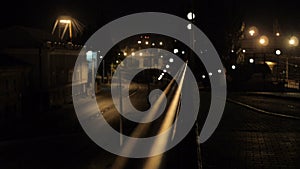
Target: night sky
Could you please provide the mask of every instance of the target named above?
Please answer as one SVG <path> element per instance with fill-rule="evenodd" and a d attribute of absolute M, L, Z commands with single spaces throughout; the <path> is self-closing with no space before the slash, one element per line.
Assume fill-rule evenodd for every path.
<path fill-rule="evenodd" d="M 90 35 L 105 24 L 119 17 L 129 14 L 148 11 L 155 12 L 163 12 L 173 14 L 185 18 L 190 9 L 194 8 L 196 15 L 196 25 L 205 32 L 216 46 L 221 46 L 227 32 L 232 32 L 233 29 L 243 21 L 248 25 L 255 25 L 261 29 L 267 29 L 271 31 L 274 20 L 278 19 L 282 31 L 298 32 L 300 25 L 300 13 L 298 8 L 297 1 L 286 0 L 278 2 L 274 1 L 265 1 L 253 0 L 249 1 L 229 0 L 222 1 L 212 0 L 148 0 L 118 1 L 114 0 L 102 1 L 104 0 L 92 1 L 53 0 L 51 1 L 37 1 L 38 3 L 31 1 L 8 1 L 1 4 L 1 28 L 17 25 L 32 27 L 43 29 L 50 32 L 56 18 L 60 15 L 68 15 L 77 19 L 85 25 L 86 29 L 86 34 Z"/>

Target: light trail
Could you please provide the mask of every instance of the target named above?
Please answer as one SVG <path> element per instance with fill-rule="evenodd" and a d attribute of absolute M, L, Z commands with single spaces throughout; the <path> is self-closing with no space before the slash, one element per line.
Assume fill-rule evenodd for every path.
<path fill-rule="evenodd" d="M 174 83 L 180 78 L 180 75 L 182 75 L 180 82 L 181 87 L 182 87 L 184 77 L 187 65 L 186 63 L 177 73 L 176 75 L 171 81 L 163 92 L 158 99 L 151 108 L 150 112 L 143 118 L 153 118 L 158 109 L 160 104 L 162 103 L 165 96 L 170 93 Z M 138 138 L 144 136 L 149 130 L 151 126 L 151 123 L 140 123 L 135 129 L 132 133 L 131 136 L 132 137 Z M 176 112 L 171 113 L 169 108 L 168 111 L 163 124 L 165 124 L 160 129 L 158 133 L 167 129 L 174 120 L 174 116 Z M 111 169 L 123 169 L 126 165 L 128 158 L 119 156 L 115 161 Z M 126 154 L 131 152 L 134 148 L 136 141 L 132 139 L 128 142 L 127 142 L 122 151 L 126 153 Z M 178 87 L 175 95 L 178 95 L 176 106 L 178 103 L 178 100 L 181 92 L 181 88 L 180 87 L 180 91 L 178 90 L 179 86 Z M 171 107 L 175 105 L 176 99 L 174 98 L 171 103 Z M 173 113 L 173 117 L 165 122 L 168 116 L 169 119 L 171 115 L 172 116 Z M 174 110 L 172 107 L 172 111 L 177 110 L 177 106 Z M 152 157 L 149 159 L 156 159 L 156 157 Z M 168 141 L 169 137 L 164 140 Z M 154 143 L 153 146 L 154 148 L 156 143 Z M 155 161 L 159 160 L 157 159 L 158 160 L 153 160 Z"/>

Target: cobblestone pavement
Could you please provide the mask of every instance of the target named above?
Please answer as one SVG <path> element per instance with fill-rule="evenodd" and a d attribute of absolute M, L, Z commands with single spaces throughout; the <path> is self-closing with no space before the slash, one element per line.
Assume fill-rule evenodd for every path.
<path fill-rule="evenodd" d="M 227 103 L 222 120 L 213 136 L 206 142 L 201 145 L 201 148 L 203 164 L 203 169 L 282 169 L 293 169 L 300 168 L 300 120 L 289 119 L 258 113 L 238 105 L 231 103 Z"/>

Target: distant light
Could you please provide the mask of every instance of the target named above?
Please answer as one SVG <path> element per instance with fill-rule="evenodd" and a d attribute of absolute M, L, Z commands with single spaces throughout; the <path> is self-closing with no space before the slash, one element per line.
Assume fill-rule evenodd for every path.
<path fill-rule="evenodd" d="M 230 67 L 234 70 L 237 68 L 235 67 L 237 66 L 233 65 Z"/>
<path fill-rule="evenodd" d="M 180 53 L 185 54 L 185 51 L 183 51 Z"/>
<path fill-rule="evenodd" d="M 124 52 L 124 56 L 127 56 L 127 54 L 128 53 Z"/>
<path fill-rule="evenodd" d="M 91 56 L 93 52 L 91 51 L 90 51 L 86 52 L 87 57 L 88 56 Z"/>
<path fill-rule="evenodd" d="M 163 58 L 163 55 L 159 56 L 162 58 Z"/>
<path fill-rule="evenodd" d="M 118 59 L 116 62 L 117 63 L 119 63 Z"/>
<path fill-rule="evenodd" d="M 223 71 L 220 69 L 218 69 L 218 73 L 221 73 Z"/>
<path fill-rule="evenodd" d="M 267 61 L 265 62 L 268 66 L 272 66 L 276 65 L 276 63 L 271 61 Z"/>
<path fill-rule="evenodd" d="M 212 76 L 212 74 L 213 73 L 209 72 L 209 76 Z"/>
<path fill-rule="evenodd" d="M 100 50 L 97 51 L 100 53 Z"/>
<path fill-rule="evenodd" d="M 249 35 L 252 37 L 259 35 L 258 34 L 258 30 L 255 26 L 251 26 L 248 30 Z"/>
<path fill-rule="evenodd" d="M 188 24 L 187 27 L 188 30 L 191 30 L 192 29 L 192 25 L 190 24 Z"/>
<path fill-rule="evenodd" d="M 118 53 L 119 57 L 121 54 L 122 53 Z"/>
<path fill-rule="evenodd" d="M 275 52 L 276 55 L 281 55 L 281 50 L 277 49 Z"/>
<path fill-rule="evenodd" d="M 298 46 L 299 41 L 297 37 L 296 36 L 292 36 L 289 40 L 289 44 L 292 46 Z"/>
<path fill-rule="evenodd" d="M 71 22 L 71 20 L 67 20 L 63 19 L 58 21 L 61 23 L 70 24 Z"/>
<path fill-rule="evenodd" d="M 168 71 L 165 69 L 163 69 L 163 72 L 166 73 Z"/>
<path fill-rule="evenodd" d="M 101 55 L 100 58 L 101 59 L 104 57 Z"/>
<path fill-rule="evenodd" d="M 234 50 L 232 48 L 231 52 L 234 53 Z"/>
<path fill-rule="evenodd" d="M 159 45 L 162 46 L 163 44 L 162 40 L 160 43 L 159 41 Z"/>
<path fill-rule="evenodd" d="M 158 78 L 159 82 L 162 78 L 162 75 L 161 74 Z"/>
<path fill-rule="evenodd" d="M 254 63 L 254 59 L 252 58 L 250 58 L 249 61 L 250 63 Z"/>
<path fill-rule="evenodd" d="M 195 18 L 195 14 L 191 12 L 190 11 L 187 15 L 188 20 L 193 20 Z"/>
<path fill-rule="evenodd" d="M 173 50 L 174 54 L 176 54 L 180 51 L 177 49 L 175 49 Z"/>
<path fill-rule="evenodd" d="M 141 44 L 143 42 L 139 40 L 138 43 L 139 44 Z"/>
<path fill-rule="evenodd" d="M 161 73 L 162 77 L 164 74 L 165 73 Z"/>
<path fill-rule="evenodd" d="M 204 75 L 202 75 L 203 80 L 206 76 Z"/>
<path fill-rule="evenodd" d="M 246 50 L 244 49 L 241 51 L 244 53 L 246 53 Z"/>
<path fill-rule="evenodd" d="M 280 33 L 278 32 L 277 31 L 276 36 L 280 36 Z"/>
<path fill-rule="evenodd" d="M 143 56 L 143 53 L 139 53 L 139 56 Z"/>
<path fill-rule="evenodd" d="M 290 39 L 289 42 L 290 45 L 294 45 L 295 44 L 295 40 L 294 39 Z"/>
<path fill-rule="evenodd" d="M 168 65 L 166 65 L 166 68 L 170 68 L 170 66 Z"/>
<path fill-rule="evenodd" d="M 155 46 L 155 43 L 152 43 L 152 46 Z"/>
<path fill-rule="evenodd" d="M 263 35 L 263 36 L 260 37 L 259 42 L 262 46 L 267 46 L 269 42 L 269 41 L 268 37 Z"/>
<path fill-rule="evenodd" d="M 150 43 L 147 41 L 144 43 L 147 45 Z"/>
<path fill-rule="evenodd" d="M 134 56 L 135 56 L 135 53 L 133 51 L 131 55 Z"/>
<path fill-rule="evenodd" d="M 254 36 L 255 32 L 254 30 L 250 30 L 249 32 L 250 36 Z"/>
<path fill-rule="evenodd" d="M 173 57 L 172 59 L 171 57 L 169 60 L 170 63 L 173 63 L 174 61 Z"/>

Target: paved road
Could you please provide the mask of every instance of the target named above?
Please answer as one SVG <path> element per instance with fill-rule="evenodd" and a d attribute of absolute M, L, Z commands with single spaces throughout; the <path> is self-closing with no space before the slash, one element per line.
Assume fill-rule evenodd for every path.
<path fill-rule="evenodd" d="M 259 169 L 263 168 L 268 169 L 292 169 L 300 168 L 300 120 L 279 117 L 258 112 L 230 102 L 227 102 L 224 114 L 221 122 L 213 136 L 205 143 L 201 145 L 203 163 L 204 169 L 242 169 L 246 168 L 253 169 Z M 283 99 L 256 96 L 235 96 L 230 98 L 259 108 L 278 113 L 294 115 L 299 116 L 299 102 Z"/>
<path fill-rule="evenodd" d="M 4 141 L 0 142 L 0 169 L 31 169 L 35 168 L 52 169 L 95 169 L 108 169 L 112 168 L 119 158 L 119 157 L 104 150 L 94 143 L 80 128 L 75 134 L 60 132 L 52 135 L 33 138 L 19 139 L 12 141 Z M 182 142 L 173 149 L 165 153 L 161 156 L 157 156 L 152 158 L 132 159 L 126 159 L 127 161 L 123 169 L 139 169 L 145 166 L 145 162 L 153 160 L 156 161 L 161 160 L 160 166 L 156 169 L 163 169 L 167 168 L 182 169 L 187 167 L 191 169 L 196 168 L 197 164 L 196 143 L 195 145 L 196 137 L 193 130 Z M 114 128 L 119 129 L 119 121 L 120 117 L 113 105 L 112 100 L 108 99 L 110 94 L 108 91 L 103 91 L 101 95 L 97 97 L 99 106 L 105 118 Z M 134 105 L 139 109 L 145 109 L 149 106 L 146 97 L 148 88 L 143 85 L 139 86 L 139 91 L 132 95 L 131 99 Z M 95 111 L 91 110 L 82 116 L 87 119 L 92 121 L 94 119 L 99 117 Z M 62 113 L 74 114 L 74 111 L 70 105 L 68 108 L 62 109 L 66 112 L 59 112 Z M 81 106 L 89 108 L 89 104 L 83 102 Z M 156 130 L 158 129 L 157 125 L 153 125 L 151 129 Z M 128 129 L 123 132 L 130 132 L 132 128 L 126 127 Z M 70 131 L 63 128 L 70 126 L 62 126 L 63 131 Z M 50 121 L 55 123 L 55 117 Z M 65 121 L 68 125 L 69 121 Z M 60 131 L 56 129 L 53 131 Z"/>

